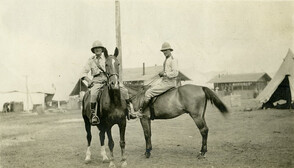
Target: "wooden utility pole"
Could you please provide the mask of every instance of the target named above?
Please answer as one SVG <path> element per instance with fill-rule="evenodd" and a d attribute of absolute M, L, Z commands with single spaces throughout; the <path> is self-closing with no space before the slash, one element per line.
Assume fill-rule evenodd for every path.
<path fill-rule="evenodd" d="M 121 34 L 120 17 L 120 4 L 119 0 L 115 0 L 115 19 L 116 35 L 116 46 L 118 47 L 119 51 L 118 59 L 120 63 L 119 70 L 120 78 L 119 80 L 121 84 L 122 80 L 122 72 L 123 74 L 122 68 L 123 70 L 122 65 L 123 65 L 122 62 L 122 49 L 121 38 Z"/>

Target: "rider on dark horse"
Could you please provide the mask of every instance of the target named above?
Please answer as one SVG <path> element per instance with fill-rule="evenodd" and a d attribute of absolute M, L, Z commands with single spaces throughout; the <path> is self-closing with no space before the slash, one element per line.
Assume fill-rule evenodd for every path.
<path fill-rule="evenodd" d="M 92 125 L 97 125 L 101 122 L 98 116 L 99 109 L 96 110 L 97 99 L 99 92 L 102 88 L 107 80 L 107 78 L 105 75 L 105 57 L 103 53 L 105 48 L 104 47 L 101 42 L 97 40 L 93 44 L 91 50 L 95 55 L 88 59 L 88 60 L 82 71 L 81 80 L 86 80 L 91 88 L 90 92 L 91 96 L 91 112 L 93 117 L 92 118 Z M 134 113 L 133 106 L 130 99 L 129 98 L 128 90 L 122 86 L 120 86 L 121 94 L 125 97 L 128 108 L 129 111 L 131 115 Z M 88 73 L 91 71 L 92 80 L 88 77 Z"/>
<path fill-rule="evenodd" d="M 168 42 L 163 42 L 161 50 L 166 58 L 163 64 L 163 71 L 162 71 L 158 74 L 161 78 L 161 82 L 148 89 L 145 93 L 144 102 L 136 113 L 136 116 L 141 117 L 139 118 L 143 117 L 143 113 L 144 111 L 148 106 L 149 102 L 152 97 L 157 96 L 167 91 L 168 90 L 177 86 L 177 82 L 176 78 L 178 75 L 178 64 L 177 60 L 173 57 L 171 53 L 173 50 Z"/>

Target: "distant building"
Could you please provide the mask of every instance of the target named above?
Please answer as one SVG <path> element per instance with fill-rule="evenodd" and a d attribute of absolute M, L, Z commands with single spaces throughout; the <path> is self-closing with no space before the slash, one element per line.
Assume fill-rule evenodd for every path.
<path fill-rule="evenodd" d="M 224 96 L 232 94 L 241 95 L 241 98 L 255 98 L 266 86 L 271 79 L 271 77 L 266 73 L 249 73 L 247 74 L 238 74 L 220 75 L 216 76 L 209 81 L 207 82 L 212 83 L 213 83 L 214 87 L 214 90 L 218 92 L 219 95 Z"/>
<path fill-rule="evenodd" d="M 163 66 L 159 66 L 145 67 L 144 64 L 142 68 L 127 68 L 123 69 L 123 83 L 129 85 L 140 85 L 144 86 L 149 84 L 155 79 L 158 77 L 159 79 L 158 73 L 162 71 L 163 70 Z M 177 85 L 179 86 L 181 85 L 181 81 L 185 81 L 192 80 L 189 78 L 180 71 L 179 70 L 179 74 L 177 78 Z"/>

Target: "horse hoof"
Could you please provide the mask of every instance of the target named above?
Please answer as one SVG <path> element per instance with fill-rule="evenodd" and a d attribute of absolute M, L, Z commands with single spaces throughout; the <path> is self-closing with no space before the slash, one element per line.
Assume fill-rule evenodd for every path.
<path fill-rule="evenodd" d="M 197 156 L 198 159 L 204 159 L 206 157 L 205 154 L 205 153 L 200 152 Z"/>
<path fill-rule="evenodd" d="M 111 161 L 109 165 L 109 168 L 116 168 L 115 164 Z"/>
<path fill-rule="evenodd" d="M 109 163 L 110 162 L 108 158 L 104 159 L 101 161 L 104 163 Z"/>
<path fill-rule="evenodd" d="M 91 159 L 87 158 L 86 157 L 85 162 L 87 164 L 91 162 Z"/>
<path fill-rule="evenodd" d="M 125 161 L 124 160 L 121 164 L 121 168 L 126 168 L 127 166 L 127 162 Z"/>
<path fill-rule="evenodd" d="M 145 154 L 146 158 L 150 158 L 151 154 L 150 152 L 145 152 Z"/>

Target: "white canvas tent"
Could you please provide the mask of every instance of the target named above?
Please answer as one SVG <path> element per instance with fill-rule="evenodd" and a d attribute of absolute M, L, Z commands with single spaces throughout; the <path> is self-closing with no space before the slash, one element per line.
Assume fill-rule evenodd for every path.
<path fill-rule="evenodd" d="M 28 81 L 28 86 L 29 94 L 27 94 L 26 81 L 26 76 L 22 76 L 15 72 L 14 72 L 12 68 L 4 67 L 6 66 L 2 65 L 0 67 L 0 79 L 4 79 L 0 82 L 0 111 L 2 111 L 3 105 L 4 103 L 13 101 L 16 102 L 23 102 L 24 107 L 25 111 L 27 109 L 31 110 L 32 109 L 34 104 L 40 104 L 44 107 L 45 94 L 47 93 L 54 94 L 54 90 L 50 86 L 46 87 L 44 87 L 48 85 L 44 84 L 37 84 L 33 82 Z"/>
<path fill-rule="evenodd" d="M 257 98 L 260 102 L 265 104 L 268 103 L 272 104 L 273 103 L 280 100 L 284 100 L 287 101 L 288 107 L 292 101 L 293 104 L 294 98 L 294 56 L 293 52 L 289 49 L 287 54 L 282 63 L 280 67 L 276 73 L 273 78 L 265 88 L 259 95 Z"/>

